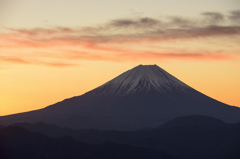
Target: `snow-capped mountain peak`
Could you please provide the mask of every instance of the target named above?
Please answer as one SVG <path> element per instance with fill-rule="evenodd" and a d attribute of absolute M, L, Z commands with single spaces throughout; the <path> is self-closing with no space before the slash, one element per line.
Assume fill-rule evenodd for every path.
<path fill-rule="evenodd" d="M 204 115 L 220 119 L 226 122 L 230 122 L 235 123 L 240 121 L 240 109 L 236 107 L 232 107 L 215 100 L 199 92 L 180 81 L 156 65 L 140 65 L 128 71 L 127 71 L 99 87 L 96 88 L 80 96 L 70 98 L 49 106 L 45 108 L 33 111 L 11 115 L 0 117 L 0 125 L 10 125 L 8 124 L 23 122 L 34 123 L 38 121 L 42 121 L 47 123 L 56 124 L 62 127 L 68 127 L 76 129 L 88 129 L 111 130 L 116 130 L 131 131 L 140 130 L 147 127 L 158 127 L 160 123 L 164 123 L 177 117 L 192 115 Z"/>
<path fill-rule="evenodd" d="M 167 92 L 176 89 L 184 91 L 187 88 L 191 88 L 173 76 L 168 73 L 164 70 L 156 65 L 140 65 L 132 69 L 125 72 L 97 88 L 91 91 L 91 93 L 96 94 L 127 94 L 137 92 L 142 92 L 142 91 L 146 92 L 152 90 L 160 92 Z"/>

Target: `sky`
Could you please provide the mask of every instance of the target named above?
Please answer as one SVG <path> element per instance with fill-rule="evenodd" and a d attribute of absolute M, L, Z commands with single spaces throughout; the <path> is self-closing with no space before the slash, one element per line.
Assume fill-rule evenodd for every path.
<path fill-rule="evenodd" d="M 71 97 L 81 95 L 99 86 L 120 74 L 140 64 L 156 64 L 191 87 L 217 100 L 227 104 L 240 107 L 240 4 L 239 0 L 151 0 L 28 0 L 0 0 L 0 116 L 39 109 Z"/>

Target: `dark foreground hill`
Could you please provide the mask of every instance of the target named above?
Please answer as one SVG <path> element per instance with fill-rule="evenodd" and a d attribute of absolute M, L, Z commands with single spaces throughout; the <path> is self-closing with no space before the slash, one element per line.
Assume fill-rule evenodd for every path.
<path fill-rule="evenodd" d="M 57 137 L 70 136 L 76 140 L 91 144 L 102 144 L 108 142 L 127 145 L 137 146 L 159 151 L 160 150 L 166 153 L 179 158 L 186 159 L 240 159 L 240 123 L 232 124 L 227 124 L 220 120 L 211 117 L 203 116 L 187 116 L 185 117 L 180 117 L 172 120 L 156 128 L 151 130 L 129 131 L 102 131 L 90 129 L 91 130 L 77 130 L 66 128 L 62 128 L 55 125 L 47 124 L 40 122 L 34 124 L 24 123 L 15 124 L 14 126 L 18 126 L 23 127 L 33 132 L 40 132 L 52 137 Z"/>
<path fill-rule="evenodd" d="M 6 125 L 19 122 L 25 122 L 34 123 L 40 121 L 48 123 L 56 124 L 63 127 L 78 129 L 84 128 L 84 129 L 113 130 L 139 130 L 148 127 L 157 127 L 159 125 L 177 117 L 192 115 L 203 115 L 217 118 L 229 123 L 240 122 L 240 108 L 227 105 L 211 98 L 199 92 L 182 82 L 159 67 L 155 65 L 140 65 L 130 70 L 125 72 L 112 80 L 93 90 L 88 92 L 83 95 L 71 98 L 39 110 L 23 113 L 0 117 L 0 125 Z"/>
<path fill-rule="evenodd" d="M 106 143 L 99 145 L 92 145 L 83 143 L 76 140 L 70 137 L 51 138 L 39 133 L 34 133 L 22 128 L 18 127 L 7 127 L 0 130 L 0 158 L 3 159 L 144 159 L 148 158 L 155 159 L 178 159 L 161 151 L 142 147 L 138 147 L 134 146 L 117 144 L 111 143 Z"/>

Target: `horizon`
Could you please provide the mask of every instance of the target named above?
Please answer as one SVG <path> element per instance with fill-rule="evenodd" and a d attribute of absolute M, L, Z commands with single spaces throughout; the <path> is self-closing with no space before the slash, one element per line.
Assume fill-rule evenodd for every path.
<path fill-rule="evenodd" d="M 62 0 L 58 1 L 18 0 L 11 1 L 3 0 L 0 4 L 1 15 L 0 20 L 0 71 L 1 80 L 0 85 L 1 90 L 0 97 L 0 116 L 14 114 L 43 108 L 68 98 L 81 95 L 103 84 L 124 72 L 140 64 L 144 65 L 155 64 L 189 86 L 210 97 L 226 104 L 233 106 L 240 107 L 240 45 L 240 3 L 236 0 L 214 0 L 210 2 L 206 0 L 196 1 L 185 0 L 180 3 L 176 0 L 169 1 L 143 1 L 139 4 L 135 0 L 110 2 L 106 0 L 100 2 L 86 1 Z"/>

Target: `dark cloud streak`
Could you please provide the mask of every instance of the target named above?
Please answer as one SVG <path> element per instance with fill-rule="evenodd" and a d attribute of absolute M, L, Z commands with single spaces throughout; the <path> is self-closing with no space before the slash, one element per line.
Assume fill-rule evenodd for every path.
<path fill-rule="evenodd" d="M 67 39 L 78 42 L 91 43 L 112 42 L 120 40 L 130 41 L 138 38 L 143 39 L 164 39 L 168 38 L 179 39 L 188 37 L 191 38 L 202 36 L 202 37 L 221 36 L 229 35 L 234 34 L 239 34 L 239 30 L 240 26 L 235 24 L 221 25 L 219 23 L 225 20 L 223 13 L 213 12 L 205 12 L 201 14 L 206 18 L 202 19 L 190 19 L 182 17 L 177 16 L 173 16 L 161 19 L 157 19 L 144 17 L 145 18 L 123 19 L 117 19 L 110 21 L 110 22 L 100 26 L 90 27 L 74 28 L 76 29 L 65 27 L 57 27 L 48 29 L 44 28 L 28 29 L 14 29 L 10 28 L 9 30 L 20 33 L 26 36 L 28 40 L 43 41 L 43 42 L 60 39 Z M 237 20 L 240 19 L 240 11 L 232 11 L 229 18 Z"/>
<path fill-rule="evenodd" d="M 236 22 L 239 23 L 240 23 L 240 10 L 234 10 L 236 11 L 231 11 L 230 14 L 229 19 L 236 23 Z"/>
<path fill-rule="evenodd" d="M 160 22 L 162 21 L 158 20 L 152 18 L 144 17 L 146 18 L 132 19 L 121 19 L 113 20 L 109 23 L 110 27 L 129 27 L 138 28 L 153 27 L 158 25 L 162 23 Z"/>
<path fill-rule="evenodd" d="M 205 16 L 205 19 L 204 19 L 206 23 L 213 24 L 211 25 L 217 24 L 224 21 L 224 15 L 222 13 L 216 12 L 205 12 L 201 14 Z"/>

